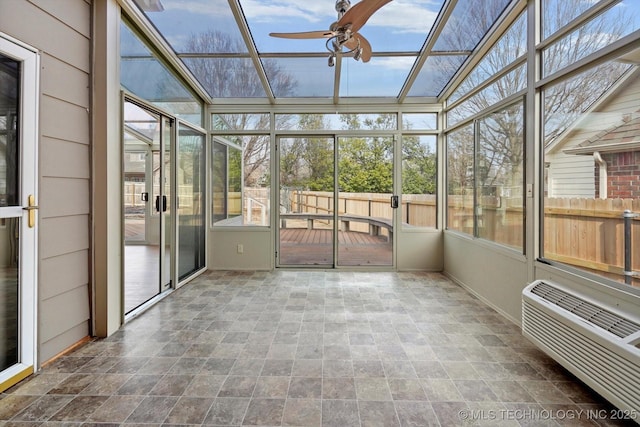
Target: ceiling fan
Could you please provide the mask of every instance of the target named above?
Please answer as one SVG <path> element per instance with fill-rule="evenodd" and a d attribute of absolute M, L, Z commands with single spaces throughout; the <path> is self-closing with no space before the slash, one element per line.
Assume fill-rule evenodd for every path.
<path fill-rule="evenodd" d="M 270 33 L 269 36 L 283 38 L 300 39 L 327 38 L 326 47 L 330 54 L 328 65 L 331 67 L 335 65 L 335 59 L 338 54 L 347 55 L 352 55 L 355 60 L 360 60 L 367 63 L 371 58 L 372 52 L 370 43 L 358 31 L 377 10 L 392 0 L 362 0 L 352 7 L 349 0 L 336 0 L 335 8 L 338 13 L 338 20 L 331 24 L 328 31 L 317 31 L 286 33 Z"/>

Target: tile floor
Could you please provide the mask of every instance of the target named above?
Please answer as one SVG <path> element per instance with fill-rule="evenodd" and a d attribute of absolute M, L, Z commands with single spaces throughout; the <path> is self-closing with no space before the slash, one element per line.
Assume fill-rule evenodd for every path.
<path fill-rule="evenodd" d="M 6 425 L 213 425 L 310 426 L 407 426 L 502 425 L 506 426 L 607 425 L 631 425 L 632 421 L 616 421 L 598 416 L 611 408 L 599 397 L 526 341 L 518 328 L 439 273 L 375 273 L 278 270 L 274 272 L 210 272 L 170 295 L 107 339 L 96 340 L 59 359 L 0 396 L 0 420 Z"/>

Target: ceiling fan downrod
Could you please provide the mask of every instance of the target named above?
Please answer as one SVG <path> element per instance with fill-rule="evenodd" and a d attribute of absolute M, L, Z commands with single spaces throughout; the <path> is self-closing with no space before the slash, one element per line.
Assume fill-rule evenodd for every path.
<path fill-rule="evenodd" d="M 335 8 L 338 13 L 338 21 L 345 14 L 350 7 L 350 5 L 351 5 L 349 0 L 336 0 L 336 3 Z"/>

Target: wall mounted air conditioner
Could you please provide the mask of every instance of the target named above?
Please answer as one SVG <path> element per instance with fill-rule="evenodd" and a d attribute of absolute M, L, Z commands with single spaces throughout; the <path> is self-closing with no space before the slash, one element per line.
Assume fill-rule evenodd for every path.
<path fill-rule="evenodd" d="M 523 290 L 522 299 L 522 328 L 523 334 L 563 366 L 618 408 L 629 413 L 640 413 L 640 325 L 637 321 L 626 318 L 580 294 L 548 281 L 539 280 L 532 283 Z"/>

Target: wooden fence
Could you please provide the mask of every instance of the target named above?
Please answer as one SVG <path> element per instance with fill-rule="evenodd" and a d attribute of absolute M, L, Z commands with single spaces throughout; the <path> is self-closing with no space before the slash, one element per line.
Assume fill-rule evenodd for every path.
<path fill-rule="evenodd" d="M 624 225 L 623 214 L 626 209 L 640 214 L 640 199 L 604 199 L 545 198 L 544 203 L 544 258 L 621 277 L 624 269 Z M 524 215 L 521 198 L 485 197 L 480 200 L 480 208 L 478 212 L 478 236 L 513 248 L 522 249 L 524 242 Z M 390 203 L 391 194 L 340 193 L 338 204 L 339 213 L 390 219 L 392 214 Z M 402 203 L 402 221 L 405 225 L 436 227 L 436 196 L 404 195 Z M 473 196 L 448 196 L 447 227 L 470 234 L 474 232 Z M 328 213 L 333 209 L 333 192 L 292 191 L 290 195 L 291 212 Z M 640 272 L 640 217 L 632 220 L 632 269 Z"/>
<path fill-rule="evenodd" d="M 623 214 L 626 209 L 640 214 L 640 199 L 581 199 L 545 198 L 544 243 L 544 251 L 545 257 L 581 267 L 618 275 L 622 274 L 624 267 L 624 225 Z M 631 221 L 632 248 L 632 269 L 640 272 L 640 218 L 636 218 Z"/>

